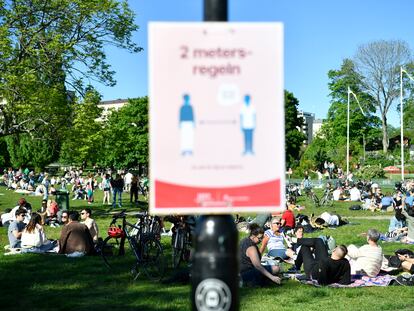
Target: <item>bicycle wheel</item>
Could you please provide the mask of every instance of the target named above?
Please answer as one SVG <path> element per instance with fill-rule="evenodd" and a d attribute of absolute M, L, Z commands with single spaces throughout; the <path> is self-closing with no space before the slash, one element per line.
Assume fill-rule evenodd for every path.
<path fill-rule="evenodd" d="M 184 248 L 185 240 L 184 242 L 185 237 L 185 233 L 183 229 L 179 228 L 175 233 L 172 238 L 172 265 L 174 269 L 178 268 L 183 259 L 184 252 Z"/>
<path fill-rule="evenodd" d="M 121 244 L 121 239 L 108 236 L 104 241 L 102 245 L 101 251 L 101 255 L 103 259 L 105 264 L 113 273 L 120 274 L 128 274 L 135 279 L 138 277 L 139 273 L 137 266 L 138 261 L 136 256 L 130 246 L 127 240 L 125 242 L 124 248 L 122 251 Z"/>
<path fill-rule="evenodd" d="M 164 265 L 163 250 L 161 245 L 159 241 L 155 237 L 151 235 L 143 239 L 141 253 L 140 265 L 145 273 L 149 279 L 160 281 L 164 275 Z"/>
<path fill-rule="evenodd" d="M 319 199 L 314 192 L 313 194 L 312 192 L 312 196 L 313 204 L 314 202 L 315 206 L 319 206 L 320 205 L 319 203 Z"/>

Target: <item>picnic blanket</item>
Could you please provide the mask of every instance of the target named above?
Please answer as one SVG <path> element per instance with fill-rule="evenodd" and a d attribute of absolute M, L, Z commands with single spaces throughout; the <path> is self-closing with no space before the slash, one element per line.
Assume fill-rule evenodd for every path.
<path fill-rule="evenodd" d="M 328 285 L 328 287 L 341 288 L 367 287 L 374 286 L 379 286 L 384 287 L 389 285 L 398 277 L 391 275 L 386 274 L 382 275 L 375 277 L 362 276 L 361 278 L 352 276 L 352 283 L 348 285 L 338 284 L 336 283 Z M 295 279 L 303 284 L 310 285 L 317 287 L 322 287 L 316 280 L 310 280 L 306 278 L 304 274 L 296 274 L 294 278 Z"/>

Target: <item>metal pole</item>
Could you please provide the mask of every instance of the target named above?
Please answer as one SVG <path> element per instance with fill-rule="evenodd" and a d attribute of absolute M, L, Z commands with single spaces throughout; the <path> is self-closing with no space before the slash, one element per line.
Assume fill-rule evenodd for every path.
<path fill-rule="evenodd" d="M 347 146 L 346 163 L 347 169 L 346 178 L 348 178 L 349 174 L 349 139 L 350 115 L 350 94 L 351 92 L 349 86 L 348 88 L 348 97 L 347 114 Z"/>
<path fill-rule="evenodd" d="M 196 226 L 194 240 L 194 244 L 195 250 L 193 260 L 191 280 L 192 286 L 191 296 L 192 302 L 192 310 L 220 310 L 227 311 L 239 309 L 239 297 L 238 232 L 232 215 L 204 215 L 198 220 Z M 204 0 L 204 21 L 227 21 L 227 0 Z"/>
<path fill-rule="evenodd" d="M 404 68 L 400 67 L 400 120 L 401 136 L 400 140 L 401 148 L 401 180 L 404 181 L 404 156 L 403 129 L 403 83 L 402 81 L 403 69 Z"/>
<path fill-rule="evenodd" d="M 228 19 L 228 7 L 227 0 L 204 0 L 204 21 L 227 21 Z"/>

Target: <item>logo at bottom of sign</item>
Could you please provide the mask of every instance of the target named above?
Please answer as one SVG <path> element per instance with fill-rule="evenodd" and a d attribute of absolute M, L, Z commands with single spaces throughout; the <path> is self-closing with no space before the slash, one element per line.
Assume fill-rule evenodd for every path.
<path fill-rule="evenodd" d="M 202 281 L 197 287 L 195 293 L 195 298 L 196 306 L 199 311 L 225 311 L 229 310 L 232 302 L 231 292 L 227 284 L 222 281 L 218 279 L 211 278 Z"/>

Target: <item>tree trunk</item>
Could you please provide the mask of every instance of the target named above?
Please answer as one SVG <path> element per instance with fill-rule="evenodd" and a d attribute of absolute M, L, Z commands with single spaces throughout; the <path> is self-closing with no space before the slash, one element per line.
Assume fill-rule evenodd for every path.
<path fill-rule="evenodd" d="M 388 141 L 387 124 L 387 118 L 385 114 L 383 113 L 381 117 L 382 119 L 382 129 L 383 137 L 382 141 L 383 145 L 383 152 L 386 153 L 388 152 L 389 140 Z"/>

